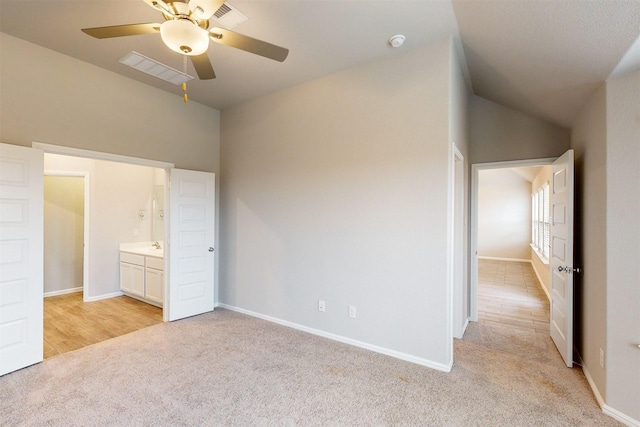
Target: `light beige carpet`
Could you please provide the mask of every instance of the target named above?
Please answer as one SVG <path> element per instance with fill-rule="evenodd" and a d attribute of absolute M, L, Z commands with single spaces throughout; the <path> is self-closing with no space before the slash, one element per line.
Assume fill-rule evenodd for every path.
<path fill-rule="evenodd" d="M 51 358 L 40 364 L 0 377 L 0 425 L 5 426 L 248 426 L 254 425 L 295 426 L 407 425 L 416 426 L 599 426 L 620 425 L 600 411 L 580 370 L 564 367 L 549 338 L 538 334 L 471 324 L 464 339 L 455 342 L 455 365 L 451 373 L 444 373 L 222 309 L 215 312 L 172 323 L 160 324 L 123 336 Z"/>

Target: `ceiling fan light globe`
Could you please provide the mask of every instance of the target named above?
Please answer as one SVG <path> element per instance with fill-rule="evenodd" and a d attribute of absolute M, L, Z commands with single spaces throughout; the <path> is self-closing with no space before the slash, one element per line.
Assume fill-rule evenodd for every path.
<path fill-rule="evenodd" d="M 199 27 L 187 19 L 176 19 L 163 22 L 160 28 L 161 37 L 164 43 L 172 50 L 178 53 L 194 56 L 199 55 L 207 51 L 209 42 L 208 32 Z"/>

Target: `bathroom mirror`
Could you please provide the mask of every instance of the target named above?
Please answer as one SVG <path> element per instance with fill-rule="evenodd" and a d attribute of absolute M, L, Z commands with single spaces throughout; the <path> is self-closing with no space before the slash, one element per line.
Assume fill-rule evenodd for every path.
<path fill-rule="evenodd" d="M 154 241 L 164 241 L 164 185 L 154 185 L 153 193 L 152 208 L 152 236 Z"/>

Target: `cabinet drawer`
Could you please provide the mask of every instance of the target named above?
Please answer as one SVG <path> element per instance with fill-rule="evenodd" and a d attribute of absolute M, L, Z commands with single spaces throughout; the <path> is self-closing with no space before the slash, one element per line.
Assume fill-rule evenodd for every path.
<path fill-rule="evenodd" d="M 138 255 L 125 252 L 120 252 L 120 261 L 123 262 L 137 265 L 144 266 L 145 264 L 145 257 L 142 255 Z"/>
<path fill-rule="evenodd" d="M 150 257 L 146 257 L 146 267 L 147 267 L 159 270 L 163 270 L 164 268 L 164 259 L 162 258 Z"/>

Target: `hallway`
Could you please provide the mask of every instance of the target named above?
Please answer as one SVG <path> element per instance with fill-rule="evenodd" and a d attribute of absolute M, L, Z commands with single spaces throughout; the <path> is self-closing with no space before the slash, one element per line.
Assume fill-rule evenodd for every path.
<path fill-rule="evenodd" d="M 478 259 L 478 320 L 488 325 L 528 331 L 549 335 L 549 301 L 540 284 L 530 263 L 506 261 Z"/>

